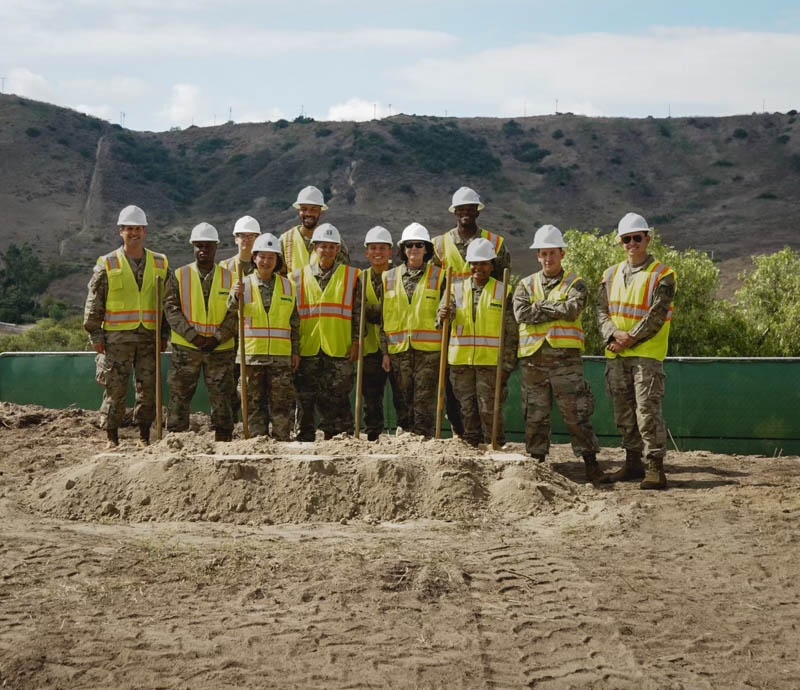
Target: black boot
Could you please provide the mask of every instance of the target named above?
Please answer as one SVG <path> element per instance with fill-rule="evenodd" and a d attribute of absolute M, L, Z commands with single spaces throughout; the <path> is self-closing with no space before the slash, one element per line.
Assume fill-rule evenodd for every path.
<path fill-rule="evenodd" d="M 149 445 L 150 441 L 150 425 L 144 424 L 139 424 L 139 440 L 136 444 L 140 447 L 144 447 Z"/>
<path fill-rule="evenodd" d="M 215 430 L 215 442 L 232 442 L 232 431 L 230 430 L 224 431 L 226 430 Z"/>
<path fill-rule="evenodd" d="M 538 462 L 542 463 L 545 461 L 546 455 L 544 454 L 533 453 L 532 452 L 531 457 Z"/>
<path fill-rule="evenodd" d="M 117 447 L 119 444 L 118 429 L 107 429 L 107 443 L 106 448 L 109 449 Z"/>

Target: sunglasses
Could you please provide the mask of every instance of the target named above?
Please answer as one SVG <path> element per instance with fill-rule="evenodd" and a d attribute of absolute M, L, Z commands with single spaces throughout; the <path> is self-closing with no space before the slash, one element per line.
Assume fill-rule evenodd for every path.
<path fill-rule="evenodd" d="M 643 241 L 644 235 L 640 234 L 636 234 L 634 235 L 628 235 L 621 238 L 623 244 L 628 244 L 632 241 L 636 243 L 640 243 Z"/>
<path fill-rule="evenodd" d="M 426 244 L 425 242 L 407 242 L 403 244 L 405 248 L 414 248 L 421 249 L 425 248 Z"/>

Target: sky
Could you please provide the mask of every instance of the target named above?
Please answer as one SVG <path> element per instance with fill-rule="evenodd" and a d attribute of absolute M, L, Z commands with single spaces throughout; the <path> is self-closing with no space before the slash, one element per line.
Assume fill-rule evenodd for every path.
<path fill-rule="evenodd" d="M 670 0 L 547 0 L 458 0 L 1 0 L 0 5 L 0 90 L 86 112 L 134 130 L 164 131 L 171 128 L 308 117 L 321 121 L 367 120 L 401 113 L 461 117 L 520 117 L 561 112 L 610 117 L 719 116 L 800 109 L 800 4 L 795 0 Z"/>

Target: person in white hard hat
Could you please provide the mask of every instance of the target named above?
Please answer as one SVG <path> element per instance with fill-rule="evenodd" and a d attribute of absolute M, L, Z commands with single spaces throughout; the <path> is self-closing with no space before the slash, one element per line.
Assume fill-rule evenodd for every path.
<path fill-rule="evenodd" d="M 136 397 L 133 418 L 139 430 L 139 444 L 149 443 L 151 425 L 155 417 L 155 344 L 157 280 L 166 281 L 169 275 L 168 257 L 145 248 L 148 222 L 143 209 L 131 204 L 121 210 L 117 223 L 123 245 L 113 252 L 98 258 L 88 288 L 83 327 L 89 333 L 98 361 L 98 379 L 105 387 L 101 409 L 101 422 L 106 431 L 109 448 L 119 444 L 118 430 L 125 413 L 126 399 L 132 370 L 136 381 Z M 162 352 L 166 348 L 170 328 L 164 319 L 160 336 Z"/>
<path fill-rule="evenodd" d="M 190 410 L 201 372 L 208 392 L 212 424 L 215 434 L 215 441 L 231 441 L 234 424 L 231 403 L 233 393 L 234 335 L 237 330 L 237 315 L 235 307 L 229 307 L 228 298 L 234 283 L 234 276 L 230 271 L 214 263 L 219 241 L 217 229 L 206 221 L 192 228 L 190 242 L 194 248 L 195 261 L 176 269 L 168 282 L 164 315 L 172 330 L 172 353 L 169 377 L 170 403 L 167 427 L 169 431 L 181 432 L 189 430 Z"/>
<path fill-rule="evenodd" d="M 220 265 L 230 271 L 238 278 L 239 267 L 241 266 L 243 275 L 248 275 L 253 272 L 254 268 L 252 261 L 252 248 L 256 238 L 261 234 L 260 223 L 252 216 L 246 215 L 236 220 L 234 226 L 233 233 L 238 252 L 233 256 L 220 262 Z"/>
<path fill-rule="evenodd" d="M 399 427 L 424 437 L 431 437 L 435 434 L 438 373 L 442 339 L 442 332 L 436 325 L 438 303 L 445 286 L 444 271 L 431 263 L 433 249 L 428 230 L 416 221 L 404 228 L 399 244 L 400 265 L 383 273 L 382 349 L 384 371 L 395 373 L 402 402 L 397 421 Z"/>
<path fill-rule="evenodd" d="M 485 206 L 477 192 L 469 187 L 463 186 L 453 193 L 449 211 L 455 215 L 457 226 L 433 238 L 434 255 L 433 262 L 444 269 L 451 268 L 453 281 L 469 277 L 472 273 L 466 257 L 467 246 L 476 238 L 484 238 L 491 242 L 497 256 L 494 262 L 493 278 L 502 281 L 505 267 L 511 269 L 511 257 L 505 245 L 504 238 L 495 233 L 479 228 L 477 220 Z M 447 384 L 446 403 L 447 415 L 454 432 L 460 436 L 464 433 L 459 414 L 459 405 L 453 393 L 449 378 Z"/>
<path fill-rule="evenodd" d="M 364 427 L 369 441 L 376 441 L 384 430 L 384 404 L 385 386 L 388 378 L 393 391 L 393 402 L 398 416 L 405 416 L 402 407 L 402 400 L 396 389 L 396 382 L 394 374 L 383 369 L 383 358 L 380 340 L 380 327 L 382 316 L 383 274 L 390 269 L 393 243 L 390 232 L 382 226 L 375 226 L 368 231 L 364 239 L 365 255 L 370 265 L 365 271 L 367 304 L 365 309 L 366 331 L 364 340 L 365 348 L 363 364 Z"/>
<path fill-rule="evenodd" d="M 460 407 L 460 416 L 463 426 L 462 440 L 473 446 L 492 443 L 497 366 L 501 366 L 501 407 L 505 403 L 508 393 L 507 380 L 516 366 L 518 333 L 510 305 L 510 287 L 492 277 L 496 253 L 491 241 L 476 237 L 467 248 L 466 256 L 472 276 L 453 282 L 452 299 L 448 310 L 445 297 L 440 302 L 438 317 L 440 323 L 449 317 L 451 331 L 448 350 L 449 377 L 455 397 Z M 505 445 L 503 413 L 499 416 L 498 444 Z M 504 348 L 500 353 L 500 335 L 505 331 Z M 504 303 L 508 306 L 504 321 L 502 313 Z"/>
<path fill-rule="evenodd" d="M 630 481 L 641 479 L 640 489 L 665 489 L 667 481 L 663 466 L 666 453 L 667 436 L 662 407 L 665 388 L 663 361 L 667 355 L 673 299 L 676 291 L 676 278 L 673 270 L 650 255 L 648 249 L 652 239 L 650 227 L 641 215 L 628 212 L 619 222 L 617 232 L 621 246 L 627 255 L 627 260 L 606 269 L 598 295 L 598 318 L 601 335 L 605 341 L 607 393 L 613 402 L 616 427 L 620 430 L 626 455 L 623 467 L 609 477 L 613 481 Z"/>
<path fill-rule="evenodd" d="M 300 224 L 293 227 L 283 233 L 280 238 L 284 261 L 286 268 L 284 272 L 289 274 L 304 267 L 310 263 L 315 263 L 318 259 L 312 244 L 314 232 L 321 222 L 322 215 L 328 208 L 324 201 L 323 194 L 317 187 L 307 186 L 300 191 L 293 207 L 299 211 Z M 338 251 L 341 255 L 341 263 L 350 264 L 349 252 L 346 243 L 340 239 Z"/>
<path fill-rule="evenodd" d="M 353 385 L 354 362 L 358 359 L 358 323 L 360 315 L 360 292 L 358 288 L 359 270 L 344 263 L 340 250 L 341 237 L 337 228 L 328 223 L 323 223 L 314 230 L 312 241 L 317 260 L 290 274 L 296 290 L 300 320 L 300 365 L 295 378 L 298 403 L 298 425 L 297 440 L 303 442 L 315 441 L 317 413 L 320 427 L 326 439 L 342 433 L 353 434 L 354 420 L 349 398 Z"/>
<path fill-rule="evenodd" d="M 535 250 L 542 270 L 522 279 L 515 290 L 513 304 L 515 318 L 519 325 L 518 353 L 522 374 L 522 396 L 525 424 L 526 449 L 536 460 L 543 461 L 549 451 L 551 438 L 551 412 L 554 400 L 558 406 L 569 434 L 574 455 L 583 458 L 587 480 L 602 483 L 607 479 L 597 461 L 599 446 L 591 421 L 595 406 L 592 391 L 585 377 L 582 357 L 584 338 L 581 316 L 587 304 L 588 290 L 582 278 L 573 273 L 566 273 L 562 265 L 566 247 L 561 231 L 553 225 L 544 225 L 536 231 L 531 248 Z"/>
<path fill-rule="evenodd" d="M 283 262 L 279 240 L 269 232 L 258 236 L 252 248 L 253 260 L 256 270 L 237 285 L 233 298 L 244 300 L 244 331 L 247 378 L 248 427 L 251 436 L 270 435 L 278 441 L 290 441 L 296 398 L 293 377 L 300 365 L 300 319 L 297 307 L 295 287 L 290 279 L 280 274 Z M 237 362 L 241 361 L 237 351 Z"/>

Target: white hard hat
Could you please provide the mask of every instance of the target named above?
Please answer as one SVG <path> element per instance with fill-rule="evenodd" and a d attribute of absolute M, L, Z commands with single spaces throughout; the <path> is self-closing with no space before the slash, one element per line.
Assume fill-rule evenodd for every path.
<path fill-rule="evenodd" d="M 387 244 L 393 246 L 392 238 L 390 232 L 385 228 L 381 226 L 375 226 L 367 232 L 364 242 L 365 248 L 368 244 L 375 243 Z"/>
<path fill-rule="evenodd" d="M 338 229 L 330 223 L 324 223 L 316 227 L 312 236 L 311 241 L 312 243 L 321 242 L 328 242 L 341 244 L 341 238 Z"/>
<path fill-rule="evenodd" d="M 302 205 L 313 205 L 320 206 L 324 211 L 328 208 L 325 204 L 322 192 L 316 186 L 307 186 L 300 191 L 296 201 L 292 206 L 297 209 Z"/>
<path fill-rule="evenodd" d="M 483 210 L 485 207 L 477 193 L 472 189 L 468 187 L 461 187 L 453 194 L 451 206 L 449 208 L 449 212 L 454 212 L 457 206 L 468 205 L 477 205 L 479 211 Z"/>
<path fill-rule="evenodd" d="M 281 246 L 279 239 L 270 233 L 264 233 L 255 239 L 252 249 L 252 253 L 261 252 L 271 252 L 279 254 L 282 254 Z"/>
<path fill-rule="evenodd" d="M 408 241 L 417 240 L 417 241 L 421 240 L 430 243 L 430 236 L 428 231 L 424 226 L 417 222 L 413 222 L 404 229 L 401 236 L 400 243 L 401 245 Z"/>
<path fill-rule="evenodd" d="M 468 244 L 466 252 L 466 262 L 472 262 L 491 261 L 497 257 L 493 243 L 484 238 L 475 238 Z"/>
<path fill-rule="evenodd" d="M 638 214 L 631 212 L 629 212 L 621 219 L 618 225 L 618 236 L 621 236 L 636 232 L 650 232 L 650 228 L 647 223 L 644 217 Z"/>
<path fill-rule="evenodd" d="M 254 218 L 252 216 L 246 215 L 237 220 L 234 226 L 233 233 L 234 235 L 248 233 L 261 235 L 260 223 Z"/>
<path fill-rule="evenodd" d="M 207 222 L 202 222 L 192 228 L 190 239 L 190 243 L 199 242 L 219 242 L 219 236 L 216 228 Z"/>
<path fill-rule="evenodd" d="M 562 248 L 567 246 L 559 229 L 553 225 L 548 224 L 540 227 L 535 233 L 533 242 L 529 249 Z"/>
<path fill-rule="evenodd" d="M 142 226 L 146 227 L 148 225 L 145 213 L 142 209 L 134 205 L 129 205 L 122 209 L 119 215 L 117 226 Z"/>

